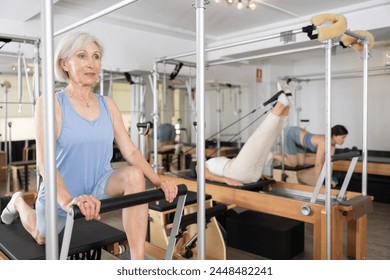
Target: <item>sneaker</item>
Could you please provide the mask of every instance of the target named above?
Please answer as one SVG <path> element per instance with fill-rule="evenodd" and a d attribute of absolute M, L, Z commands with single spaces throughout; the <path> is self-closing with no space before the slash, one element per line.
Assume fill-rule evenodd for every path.
<path fill-rule="evenodd" d="M 289 101 L 289 105 L 292 106 L 294 105 L 294 97 L 292 96 L 292 92 L 289 86 L 286 81 L 280 81 L 282 82 L 278 83 L 278 89 L 280 86 L 281 90 L 283 90 L 287 97 Z"/>
<path fill-rule="evenodd" d="M 279 91 L 268 100 L 266 101 L 261 105 L 266 106 L 269 104 L 277 101 L 280 95 L 284 93 L 284 91 L 282 90 L 280 91 Z"/>
<path fill-rule="evenodd" d="M 281 93 L 283 94 L 280 94 L 277 100 L 278 102 L 284 104 L 282 105 L 289 106 L 290 104 L 290 102 L 286 94 L 285 93 Z"/>
<path fill-rule="evenodd" d="M 19 192 L 14 193 L 10 201 L 7 205 L 3 211 L 1 215 L 1 221 L 5 224 L 12 224 L 14 220 L 16 220 L 17 219 L 19 215 L 15 208 L 14 207 L 15 200 L 19 197 L 23 197 L 23 193 L 19 191 Z"/>

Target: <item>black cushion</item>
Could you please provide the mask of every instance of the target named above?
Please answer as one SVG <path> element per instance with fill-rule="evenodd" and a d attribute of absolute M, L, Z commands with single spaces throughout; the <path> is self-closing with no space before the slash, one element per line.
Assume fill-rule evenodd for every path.
<path fill-rule="evenodd" d="M 227 245 L 231 247 L 259 255 L 269 259 L 279 259 L 283 260 L 292 258 L 304 250 L 304 223 L 302 222 L 282 217 L 254 211 L 247 210 L 239 214 L 235 213 L 227 218 Z"/>
<path fill-rule="evenodd" d="M 111 226 L 95 220 L 87 221 L 84 219 L 76 219 L 74 224 L 69 252 L 69 255 L 72 255 L 110 245 L 118 242 L 122 242 L 126 240 L 126 236 L 124 232 Z M 19 219 L 11 225 L 0 224 L 0 249 L 9 259 L 18 260 L 26 260 L 45 259 L 45 245 L 38 245 L 28 232 L 23 227 Z M 59 235 L 59 254 L 61 250 L 62 234 Z"/>
<path fill-rule="evenodd" d="M 314 167 L 314 165 L 309 164 L 305 164 L 303 165 L 296 166 L 294 167 L 285 165 L 284 168 L 284 170 L 293 171 L 298 171 Z M 282 167 L 280 164 L 279 166 L 275 166 L 272 168 L 277 169 L 282 169 Z"/>

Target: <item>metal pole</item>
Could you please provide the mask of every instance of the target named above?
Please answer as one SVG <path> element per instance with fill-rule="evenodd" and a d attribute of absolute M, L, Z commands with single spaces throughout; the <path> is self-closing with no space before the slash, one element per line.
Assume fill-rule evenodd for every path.
<path fill-rule="evenodd" d="M 368 129 L 368 65 L 369 53 L 368 46 L 369 40 L 365 40 L 363 51 L 363 133 L 362 131 L 363 136 L 362 159 L 362 194 L 367 196 L 367 155 L 368 157 L 367 150 L 367 145 L 368 139 L 367 141 Z"/>
<path fill-rule="evenodd" d="M 221 142 L 221 135 L 220 130 L 221 132 L 221 116 L 223 108 L 223 99 L 220 85 L 218 83 L 217 88 L 218 97 L 217 118 L 217 131 L 219 132 L 217 135 L 217 154 L 218 158 L 220 156 Z"/>
<path fill-rule="evenodd" d="M 145 87 L 142 76 L 141 76 L 137 78 L 137 82 L 139 85 L 139 114 L 138 119 L 140 123 L 142 123 L 146 122 L 145 117 L 145 105 L 144 101 L 145 91 Z M 149 135 L 145 135 L 144 137 L 140 137 L 140 149 L 144 157 L 147 159 L 148 157 L 146 149 L 146 137 L 149 137 Z"/>
<path fill-rule="evenodd" d="M 120 2 L 108 8 L 94 14 L 86 18 L 68 26 L 54 33 L 54 37 L 55 37 L 78 27 L 108 14 L 117 10 L 134 2 L 139 1 L 137 0 L 126 0 L 121 2 Z"/>
<path fill-rule="evenodd" d="M 37 41 L 39 41 L 39 38 L 32 37 L 18 36 L 16 35 L 0 34 L 0 38 L 9 39 L 13 42 L 20 43 L 36 44 L 34 43 Z"/>
<path fill-rule="evenodd" d="M 34 45 L 34 112 L 33 112 L 35 116 L 35 107 L 36 101 L 40 95 L 40 66 L 39 68 L 40 62 L 39 49 L 40 45 L 40 41 L 36 41 Z"/>
<path fill-rule="evenodd" d="M 241 88 L 240 86 L 238 92 L 236 92 L 235 97 L 235 113 L 238 117 L 238 119 L 241 119 Z M 242 138 L 240 135 L 238 138 L 237 148 L 241 149 L 241 144 Z M 241 122 L 239 122 L 238 125 L 238 131 L 241 131 Z"/>
<path fill-rule="evenodd" d="M 326 77 L 325 82 L 325 159 L 326 169 L 325 192 L 325 197 L 326 219 L 326 251 L 327 259 L 330 260 L 331 258 L 331 193 L 331 130 L 331 63 L 332 41 L 330 38 L 326 43 L 325 48 L 325 73 Z"/>
<path fill-rule="evenodd" d="M 4 88 L 4 102 L 5 106 L 4 115 L 4 146 L 5 158 L 6 174 L 6 178 L 7 190 L 10 191 L 10 173 L 9 175 L 10 169 L 9 163 L 8 146 L 8 88 L 6 85 Z"/>
<path fill-rule="evenodd" d="M 157 63 L 155 63 L 153 69 L 153 83 L 152 87 L 153 95 L 153 111 L 152 115 L 153 121 L 153 129 L 154 127 L 153 139 L 154 151 L 153 149 L 154 156 L 154 160 L 153 167 L 156 173 L 158 173 L 159 166 L 158 165 L 158 134 L 157 136 L 159 118 L 158 101 L 158 90 L 157 86 L 158 74 Z"/>
<path fill-rule="evenodd" d="M 197 63 L 196 72 L 196 89 L 197 111 L 198 109 L 197 120 L 198 127 L 197 136 L 197 162 L 199 169 L 198 168 L 197 187 L 197 195 L 198 207 L 197 212 L 198 246 L 198 260 L 205 260 L 205 135 L 204 88 L 204 83 L 205 79 L 204 75 L 205 63 L 204 29 L 204 0 L 196 0 L 195 4 L 196 14 L 196 32 L 197 36 L 196 45 L 196 65 Z"/>
<path fill-rule="evenodd" d="M 257 59 L 286 54 L 301 52 L 302 52 L 316 49 L 324 47 L 321 45 L 317 45 L 315 46 L 307 47 L 282 51 L 277 52 L 269 53 L 253 56 L 223 61 L 213 62 L 207 64 L 208 67 L 214 66 L 227 64 L 231 63 L 244 61 Z"/>
<path fill-rule="evenodd" d="M 44 162 L 45 166 L 44 171 L 44 177 L 46 196 L 46 203 L 45 207 L 46 211 L 46 259 L 51 260 L 58 259 L 58 251 L 57 220 L 56 175 L 55 152 L 55 126 L 54 119 L 55 113 L 54 108 L 54 63 L 53 40 L 53 25 L 52 2 L 51 0 L 42 0 L 42 23 L 43 58 L 42 73 L 43 85 L 44 119 Z"/>
<path fill-rule="evenodd" d="M 271 39 L 273 39 L 281 37 L 281 36 L 280 32 L 276 34 L 270 35 L 258 38 L 248 40 L 229 44 L 214 47 L 203 50 L 206 52 L 209 52 L 228 48 L 235 47 L 247 44 L 254 43 Z M 197 51 L 193 51 L 191 52 L 185 53 L 173 56 L 169 56 L 158 59 L 157 61 L 162 61 L 179 58 L 182 57 L 191 56 L 197 54 Z M 292 34 L 297 34 L 302 33 L 302 29 L 295 29 L 297 30 L 292 30 Z"/>

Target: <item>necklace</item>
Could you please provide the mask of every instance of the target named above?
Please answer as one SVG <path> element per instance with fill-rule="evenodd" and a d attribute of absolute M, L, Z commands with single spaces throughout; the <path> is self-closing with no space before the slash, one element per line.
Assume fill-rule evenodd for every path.
<path fill-rule="evenodd" d="M 90 108 L 90 104 L 93 98 L 94 94 L 92 93 L 88 101 L 83 101 L 82 99 L 78 99 L 77 97 L 77 99 L 83 102 L 85 102 L 87 108 Z M 76 98 L 75 97 L 73 94 L 69 94 L 69 98 L 70 97 Z"/>
<path fill-rule="evenodd" d="M 89 108 L 90 107 L 90 103 L 92 100 L 94 94 L 92 94 L 88 102 L 86 102 L 86 107 Z"/>

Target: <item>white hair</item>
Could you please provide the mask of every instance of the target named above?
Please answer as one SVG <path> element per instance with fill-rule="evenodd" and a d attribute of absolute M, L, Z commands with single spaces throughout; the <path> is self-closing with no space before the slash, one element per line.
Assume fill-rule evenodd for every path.
<path fill-rule="evenodd" d="M 54 70 L 55 72 L 55 76 L 58 81 L 65 82 L 69 82 L 69 77 L 68 72 L 63 69 L 61 65 L 62 61 L 67 59 L 73 55 L 83 46 L 92 43 L 96 44 L 100 51 L 102 56 L 104 51 L 102 44 L 97 40 L 97 38 L 85 32 L 73 32 L 64 36 L 59 42 L 56 49 L 54 58 L 55 64 Z"/>

